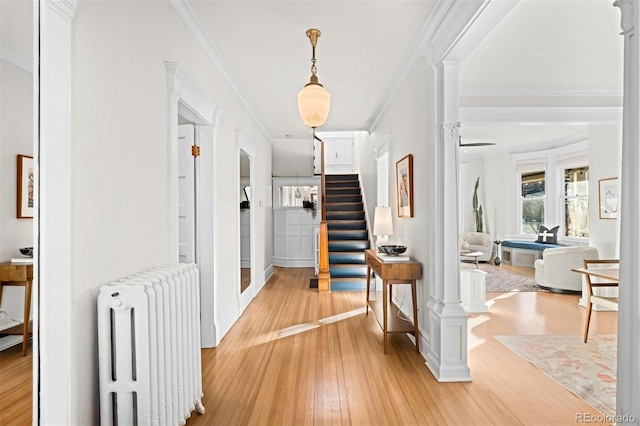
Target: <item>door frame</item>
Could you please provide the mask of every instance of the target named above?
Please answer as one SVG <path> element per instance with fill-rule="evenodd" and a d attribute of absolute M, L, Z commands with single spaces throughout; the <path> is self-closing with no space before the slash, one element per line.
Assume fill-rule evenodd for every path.
<path fill-rule="evenodd" d="M 217 287 L 214 280 L 215 261 L 214 252 L 214 242 L 215 218 L 213 197 L 214 191 L 214 150 L 222 111 L 196 87 L 176 62 L 165 62 L 167 73 L 170 100 L 168 121 L 169 125 L 168 155 L 169 203 L 168 209 L 169 239 L 169 258 L 172 263 L 178 263 L 178 249 L 179 239 L 178 214 L 178 114 L 196 124 L 196 142 L 200 147 L 199 167 L 196 167 L 198 185 L 196 189 L 196 259 L 200 272 L 201 338 L 201 347 L 206 348 L 215 347 L 217 342 L 216 317 L 216 298 Z"/>

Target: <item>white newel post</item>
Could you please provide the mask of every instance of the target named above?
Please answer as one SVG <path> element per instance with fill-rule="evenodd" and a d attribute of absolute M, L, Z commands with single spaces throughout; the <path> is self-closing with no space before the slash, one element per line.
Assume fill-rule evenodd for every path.
<path fill-rule="evenodd" d="M 624 99 L 621 176 L 621 208 L 619 217 L 621 233 L 620 244 L 620 275 L 618 325 L 617 394 L 616 413 L 620 418 L 615 420 L 617 424 L 640 424 L 640 334 L 640 255 L 640 224 L 638 220 L 640 205 L 640 124 L 640 45 L 636 31 L 640 26 L 640 10 L 636 0 L 616 0 L 613 4 L 621 9 L 621 25 L 624 38 Z"/>
<path fill-rule="evenodd" d="M 34 376 L 34 424 L 54 425 L 72 424 L 71 411 L 74 405 L 71 392 L 73 354 L 72 350 L 71 317 L 73 296 L 72 292 L 71 217 L 71 76 L 71 23 L 76 11 L 76 0 L 46 0 L 37 2 L 39 17 L 39 56 L 40 60 L 39 77 L 39 142 L 35 148 L 38 164 L 38 236 L 35 277 L 38 296 L 37 319 L 34 336 L 34 361 L 39 369 Z"/>
<path fill-rule="evenodd" d="M 435 169 L 435 219 L 443 226 L 432 229 L 435 242 L 432 252 L 432 266 L 434 270 L 430 277 L 432 281 L 427 306 L 429 318 L 429 337 L 430 341 L 426 364 L 439 382 L 471 381 L 470 371 L 467 362 L 467 314 L 461 306 L 459 279 L 458 240 L 458 179 L 457 174 L 458 132 L 459 127 L 457 96 L 458 63 L 446 61 L 433 67 L 432 72 L 434 94 L 433 99 L 433 110 L 435 121 L 442 126 L 435 138 L 434 157 L 431 164 Z"/>

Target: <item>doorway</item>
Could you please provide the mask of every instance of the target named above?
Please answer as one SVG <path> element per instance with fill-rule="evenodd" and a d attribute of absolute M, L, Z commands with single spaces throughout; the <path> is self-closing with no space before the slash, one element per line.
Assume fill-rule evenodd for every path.
<path fill-rule="evenodd" d="M 192 83 L 184 71 L 174 62 L 165 63 L 169 80 L 169 113 L 170 129 L 168 171 L 171 182 L 169 189 L 169 206 L 170 258 L 172 262 L 197 262 L 200 273 L 200 290 L 201 344 L 203 348 L 215 347 L 218 343 L 216 328 L 214 265 L 215 220 L 214 215 L 214 157 L 216 133 L 222 112 Z M 192 183 L 184 183 L 181 191 L 181 172 L 194 178 Z M 186 133 L 184 141 L 185 149 L 181 151 L 180 132 Z M 192 136 L 193 142 L 190 146 L 195 146 L 193 154 L 187 143 Z M 181 163 L 191 169 L 181 171 Z M 190 207 L 181 211 L 182 202 Z M 186 216 L 181 219 L 182 212 Z"/>

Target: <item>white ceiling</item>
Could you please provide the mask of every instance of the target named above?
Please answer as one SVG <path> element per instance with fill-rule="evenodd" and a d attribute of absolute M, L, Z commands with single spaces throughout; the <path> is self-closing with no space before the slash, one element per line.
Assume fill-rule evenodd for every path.
<path fill-rule="evenodd" d="M 309 81 L 311 46 L 305 33 L 308 28 L 319 28 L 322 32 L 316 51 L 319 80 L 332 95 L 331 113 L 321 131 L 371 130 L 399 78 L 425 48 L 424 34 L 428 32 L 429 18 L 437 2 L 431 0 L 343 1 L 188 1 L 270 138 L 308 137 L 309 129 L 303 126 L 297 114 L 296 93 Z M 619 35 L 619 11 L 606 0 L 558 0 L 554 1 L 526 0 L 500 0 L 501 7 L 511 11 L 495 27 L 484 40 L 471 40 L 477 47 L 461 64 L 461 94 L 508 91 L 553 91 L 552 99 L 538 99 L 526 105 L 536 107 L 561 104 L 567 93 L 578 93 L 578 100 L 569 101 L 570 106 L 620 106 L 622 86 L 622 39 Z M 541 147 L 554 147 L 571 142 L 587 131 L 589 122 L 578 120 L 567 122 L 532 120 L 528 122 L 462 122 L 461 134 L 470 142 L 489 141 L 499 143 L 496 147 L 474 148 L 473 154 L 488 155 L 534 143 Z M 605 93 L 610 98 L 593 100 L 584 94 Z"/>
<path fill-rule="evenodd" d="M 192 10 L 225 63 L 229 75 L 269 138 L 308 137 L 310 131 L 301 122 L 297 113 L 296 94 L 310 80 L 311 46 L 305 33 L 310 27 L 322 30 L 316 50 L 318 78 L 332 95 L 331 113 L 321 131 L 369 131 L 405 69 L 412 66 L 424 47 L 428 20 L 436 4 L 434 0 L 327 1 L 323 0 L 247 1 L 183 0 Z M 520 0 L 507 16 L 461 64 L 461 95 L 507 90 L 522 96 L 517 90 L 541 91 L 552 90 L 557 102 L 570 92 L 581 93 L 581 99 L 592 102 L 583 95 L 602 91 L 614 99 L 613 104 L 619 103 L 622 84 L 622 39 L 619 34 L 619 11 L 607 0 Z M 537 122 L 523 123 L 495 122 L 462 122 L 461 134 L 467 142 L 490 141 L 499 143 L 501 148 L 533 143 L 561 144 L 576 134 L 585 133 L 587 122 L 574 122 L 570 124 Z M 0 0 L 1 46 L 31 58 L 31 0 Z M 474 153 L 495 152 L 498 147 L 474 148 Z M 548 100 L 539 99 L 527 105 L 541 106 Z M 494 0 L 498 3 L 517 3 L 513 0 Z M 507 101 L 498 99 L 497 105 L 508 105 Z"/>
<path fill-rule="evenodd" d="M 305 30 L 316 27 L 321 33 L 316 49 L 317 68 L 319 80 L 331 94 L 331 112 L 322 131 L 336 131 L 369 130 L 393 85 L 415 50 L 414 46 L 435 4 L 434 0 L 392 1 L 191 1 L 189 3 L 220 53 L 271 138 L 307 137 L 310 131 L 301 123 L 297 110 L 297 93 L 309 81 L 312 49 Z"/>

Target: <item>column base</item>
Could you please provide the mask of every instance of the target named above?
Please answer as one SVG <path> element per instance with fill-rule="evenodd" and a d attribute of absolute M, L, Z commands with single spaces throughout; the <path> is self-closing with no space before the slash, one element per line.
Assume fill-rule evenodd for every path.
<path fill-rule="evenodd" d="M 459 303 L 446 303 L 432 300 L 427 303 L 429 318 L 429 326 L 430 344 L 426 359 L 426 365 L 439 382 L 467 382 L 472 381 L 467 363 L 467 336 L 468 332 L 467 315 Z"/>

